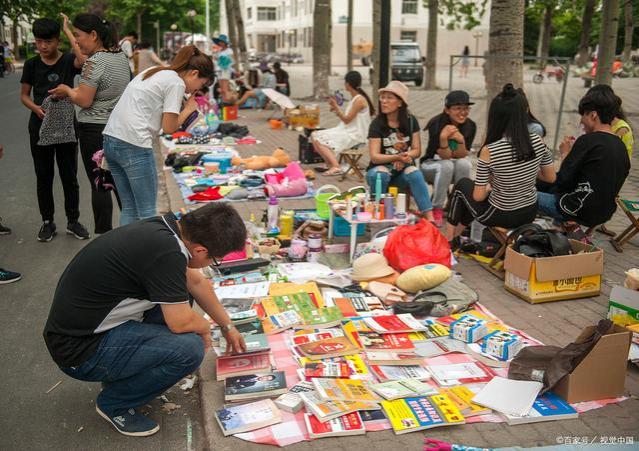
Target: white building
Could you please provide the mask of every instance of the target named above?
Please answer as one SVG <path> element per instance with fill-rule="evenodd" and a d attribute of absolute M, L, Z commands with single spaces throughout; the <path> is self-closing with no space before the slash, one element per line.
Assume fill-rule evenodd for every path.
<path fill-rule="evenodd" d="M 302 55 L 307 62 L 312 61 L 312 44 L 314 0 L 240 0 L 240 8 L 244 19 L 247 47 L 260 52 L 297 53 Z M 421 0 L 391 0 L 391 41 L 406 40 L 418 42 L 424 56 L 426 52 L 428 13 Z M 480 25 L 471 31 L 463 30 L 448 30 L 441 22 L 448 23 L 450 18 L 441 17 L 438 37 L 437 63 L 441 65 L 448 64 L 450 54 L 461 54 L 465 45 L 469 46 L 471 54 L 483 54 L 488 47 L 489 7 L 488 5 Z M 354 0 L 353 35 L 354 57 L 357 58 L 357 53 L 369 53 L 372 45 L 372 0 Z M 346 65 L 346 33 L 348 13 L 348 2 L 344 0 L 332 1 L 332 65 Z M 220 2 L 221 6 L 220 17 L 221 34 L 228 31 L 224 2 Z"/>

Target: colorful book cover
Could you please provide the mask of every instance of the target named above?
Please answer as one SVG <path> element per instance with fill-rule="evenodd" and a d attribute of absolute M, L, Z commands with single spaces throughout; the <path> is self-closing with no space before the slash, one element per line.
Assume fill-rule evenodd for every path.
<path fill-rule="evenodd" d="M 414 353 L 389 352 L 379 351 L 369 351 L 365 353 L 367 359 L 371 364 L 386 365 L 420 365 L 424 363 L 424 358 Z"/>
<path fill-rule="evenodd" d="M 281 331 L 295 326 L 301 323 L 302 319 L 297 312 L 290 310 L 292 311 L 284 311 L 284 312 L 269 316 L 268 318 L 274 326 L 276 331 Z"/>
<path fill-rule="evenodd" d="M 287 393 L 283 394 L 276 399 L 275 403 L 279 408 L 288 412 L 294 413 L 300 410 L 303 406 L 303 401 L 299 393 L 311 392 L 314 391 L 314 387 L 311 382 L 301 381 L 289 389 Z"/>
<path fill-rule="evenodd" d="M 413 344 L 406 333 L 381 334 L 377 332 L 358 332 L 357 335 L 358 342 L 361 344 L 362 348 L 368 352 L 371 351 L 402 352 L 412 352 L 415 348 Z"/>
<path fill-rule="evenodd" d="M 365 318 L 364 321 L 369 327 L 377 332 L 385 334 L 388 333 L 407 333 L 424 330 L 426 328 L 422 323 L 417 320 L 410 314 L 401 314 L 397 315 L 383 315 Z"/>
<path fill-rule="evenodd" d="M 266 351 L 270 349 L 270 347 L 266 334 L 253 334 L 244 336 L 246 347 L 246 352 L 251 352 Z M 226 350 L 227 343 L 225 337 L 221 335 L 219 345 L 222 350 Z"/>
<path fill-rule="evenodd" d="M 235 325 L 236 329 L 245 337 L 255 334 L 264 334 L 264 329 L 262 323 L 260 319 L 256 319 L 251 321 L 240 324 Z"/>
<path fill-rule="evenodd" d="M 303 356 L 308 357 L 313 360 L 317 360 L 326 358 L 352 354 L 358 351 L 346 337 L 337 337 L 328 339 L 306 343 L 295 346 L 294 350 Z"/>
<path fill-rule="evenodd" d="M 218 380 L 225 379 L 228 375 L 232 375 L 241 372 L 245 373 L 262 372 L 270 370 L 271 364 L 270 352 L 263 352 L 261 353 L 233 356 L 221 356 L 216 359 L 217 376 Z"/>
<path fill-rule="evenodd" d="M 548 392 L 537 397 L 528 414 L 520 417 L 511 415 L 504 415 L 508 423 L 512 425 L 519 424 L 568 419 L 573 419 L 578 417 L 578 412 L 565 400 L 552 392 Z"/>
<path fill-rule="evenodd" d="M 324 302 L 318 286 L 315 282 L 310 282 L 303 284 L 299 284 L 287 282 L 281 283 L 271 283 L 269 287 L 269 294 L 272 296 L 277 296 L 294 294 L 299 293 L 305 293 L 309 295 L 316 307 L 324 307 Z"/>
<path fill-rule="evenodd" d="M 291 339 L 292 345 L 299 345 L 310 342 L 343 336 L 344 335 L 342 331 L 338 329 L 326 329 L 321 332 L 306 333 L 302 334 L 296 332 Z"/>
<path fill-rule="evenodd" d="M 441 393 L 448 395 L 451 400 L 455 403 L 464 416 L 468 417 L 486 414 L 492 412 L 491 409 L 480 405 L 473 402 L 472 399 L 476 394 L 467 387 L 462 385 L 439 389 Z"/>
<path fill-rule="evenodd" d="M 366 430 L 361 417 L 358 412 L 353 412 L 326 422 L 321 422 L 315 415 L 309 414 L 305 414 L 305 422 L 308 431 L 311 438 L 318 438 L 335 436 L 356 435 L 365 434 Z"/>
<path fill-rule="evenodd" d="M 389 381 L 371 385 L 371 388 L 377 393 L 387 400 L 393 400 L 401 398 L 411 397 L 418 395 L 414 391 L 402 384 L 401 381 Z"/>
<path fill-rule="evenodd" d="M 342 324 L 342 329 L 351 342 L 356 346 L 361 349 L 362 345 L 359 339 L 359 334 L 363 332 L 373 332 L 371 328 L 367 326 L 363 320 L 353 319 Z"/>
<path fill-rule="evenodd" d="M 304 325 L 314 327 L 324 325 L 328 325 L 328 327 L 340 324 L 343 316 L 338 307 L 326 307 L 318 309 L 301 310 L 299 313 L 302 318 Z"/>
<path fill-rule="evenodd" d="M 234 406 L 228 406 L 220 410 L 216 411 L 215 416 L 225 436 L 250 431 L 282 422 L 281 413 L 271 399 L 266 399 L 255 402 Z"/>
<path fill-rule="evenodd" d="M 426 397 L 418 397 L 399 399 L 392 401 L 382 401 L 382 406 L 396 434 L 400 434 L 440 426 L 456 424 L 462 424 L 465 422 L 464 418 L 451 401 L 444 395 L 434 395 Z"/>
<path fill-rule="evenodd" d="M 313 413 L 322 422 L 328 421 L 333 418 L 352 412 L 360 410 L 379 410 L 380 407 L 378 403 L 332 400 L 322 399 L 316 391 L 298 393 L 303 401 L 308 413 Z"/>
<path fill-rule="evenodd" d="M 343 297 L 339 297 L 334 299 L 335 306 L 339 309 L 344 317 L 354 317 L 358 316 L 358 312 L 355 308 L 350 298 Z"/>
<path fill-rule="evenodd" d="M 467 384 L 472 383 L 485 383 L 490 382 L 495 375 L 494 371 L 489 367 L 481 362 L 475 361 L 455 364 L 429 365 L 426 367 L 440 386 L 450 386 Z"/>
<path fill-rule="evenodd" d="M 280 395 L 281 393 L 272 394 L 287 388 L 284 371 L 276 371 L 276 372 L 264 374 L 254 374 L 228 377 L 225 381 L 225 395 L 229 400 L 240 395 L 263 395 L 264 397 Z"/>
<path fill-rule="evenodd" d="M 431 378 L 430 372 L 424 366 L 397 366 L 375 365 L 371 365 L 371 370 L 380 381 L 398 380 L 411 378 L 415 378 L 421 380 L 427 380 Z"/>
<path fill-rule="evenodd" d="M 326 399 L 367 402 L 377 402 L 381 400 L 379 396 L 370 390 L 368 386 L 364 381 L 352 379 L 338 379 L 316 378 L 312 380 L 315 388 L 321 398 Z"/>
<path fill-rule="evenodd" d="M 306 378 L 348 378 L 352 375 L 352 370 L 346 361 L 331 362 L 325 361 L 321 361 L 319 362 L 309 362 L 304 365 L 304 374 Z"/>

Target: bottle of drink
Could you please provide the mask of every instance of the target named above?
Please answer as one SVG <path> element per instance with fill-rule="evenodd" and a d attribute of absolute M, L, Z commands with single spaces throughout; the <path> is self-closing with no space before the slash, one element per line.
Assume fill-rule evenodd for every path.
<path fill-rule="evenodd" d="M 267 232 L 279 232 L 278 226 L 279 214 L 279 208 L 277 196 L 270 196 L 267 211 Z"/>
<path fill-rule="evenodd" d="M 382 184 L 381 175 L 379 172 L 376 174 L 375 187 L 375 201 L 378 205 L 379 203 L 381 198 Z"/>
<path fill-rule="evenodd" d="M 485 226 L 476 220 L 472 220 L 474 221 L 471 224 L 471 230 L 470 237 L 472 242 L 478 243 L 482 241 L 482 235 L 485 228 Z"/>

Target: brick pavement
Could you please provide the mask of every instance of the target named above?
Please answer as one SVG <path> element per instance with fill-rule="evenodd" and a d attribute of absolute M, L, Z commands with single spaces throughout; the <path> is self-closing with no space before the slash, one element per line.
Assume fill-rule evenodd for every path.
<path fill-rule="evenodd" d="M 556 444 L 558 436 L 588 437 L 598 443 L 600 437 L 633 436 L 635 443 L 639 443 L 639 369 L 631 364 L 627 371 L 626 390 L 631 398 L 617 405 L 612 405 L 582 414 L 579 419 L 528 425 L 510 426 L 503 424 L 486 424 L 466 425 L 398 436 L 389 431 L 370 433 L 365 436 L 327 439 L 293 445 L 286 448 L 294 450 L 343 450 L 354 449 L 387 450 L 401 446 L 407 449 L 421 449 L 424 436 L 475 446 L 490 447 L 519 445 L 525 447 Z M 565 345 L 574 339 L 581 329 L 596 322 L 606 314 L 609 293 L 612 286 L 623 282 L 623 272 L 639 263 L 639 237 L 626 244 L 623 254 L 615 252 L 604 235 L 596 234 L 597 244 L 605 250 L 605 259 L 602 294 L 593 298 L 531 305 L 503 290 L 502 283 L 471 261 L 461 260 L 456 269 L 462 273 L 467 283 L 478 291 L 481 302 L 508 324 L 522 330 L 547 344 Z M 222 436 L 211 412 L 222 405 L 223 385 L 214 381 L 213 359 L 209 356 L 202 367 L 203 382 L 201 386 L 202 406 L 210 449 L 217 451 L 236 449 L 246 450 L 261 449 L 261 446 Z M 297 154 L 297 132 L 285 130 L 271 130 L 266 122 L 272 111 L 244 111 L 237 122 L 248 125 L 252 133 L 263 141 L 259 145 L 239 146 L 240 153 L 244 156 L 268 154 L 281 145 L 295 158 Z M 429 92 L 411 89 L 411 100 L 413 111 L 422 123 L 439 111 L 444 92 L 440 91 Z M 636 198 L 639 191 L 639 152 L 635 150 L 634 167 L 622 190 L 622 195 Z M 639 129 L 639 98 L 635 95 L 623 98 L 635 131 Z M 550 105 L 543 95 L 531 97 L 531 105 L 540 118 L 546 118 L 554 114 Z M 245 202 L 234 204 L 243 217 L 248 218 L 251 212 L 257 213 L 266 208 L 265 202 Z M 172 178 L 168 177 L 167 184 L 171 208 L 175 210 L 184 206 Z M 318 176 L 315 187 L 331 182 L 341 189 L 356 185 L 352 177 L 342 182 L 333 177 Z M 583 92 L 581 87 L 572 85 L 568 91 L 566 109 L 573 109 Z M 282 200 L 282 208 L 313 208 L 314 200 Z M 607 226 L 617 232 L 626 227 L 628 221 L 618 211 Z M 334 116 L 322 105 L 322 126 L 332 126 L 335 122 Z M 564 128 L 574 130 L 578 117 L 568 111 Z M 473 113 L 479 125 L 478 137 L 483 134 L 483 122 L 475 112 L 482 109 L 479 103 Z M 623 88 L 636 88 L 637 82 L 633 80 Z M 339 83 L 339 78 L 333 77 L 332 84 Z M 618 85 L 614 88 L 624 96 Z M 627 80 L 616 80 L 617 85 Z"/>

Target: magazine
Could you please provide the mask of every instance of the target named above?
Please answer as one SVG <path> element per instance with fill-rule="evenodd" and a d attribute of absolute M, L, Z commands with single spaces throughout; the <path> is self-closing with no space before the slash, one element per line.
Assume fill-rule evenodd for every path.
<path fill-rule="evenodd" d="M 222 430 L 224 436 L 250 431 L 282 422 L 281 413 L 271 399 L 266 399 L 255 402 L 234 406 L 228 406 L 215 412 L 215 417 Z"/>
<path fill-rule="evenodd" d="M 372 329 L 377 332 L 384 334 L 391 333 L 408 333 L 418 331 L 423 331 L 427 329 L 423 323 L 414 318 L 414 316 L 410 314 L 399 314 L 397 315 L 388 315 L 369 317 L 364 319 L 365 323 Z"/>
<path fill-rule="evenodd" d="M 390 401 L 382 401 L 382 406 L 396 434 L 400 434 L 427 429 L 440 426 L 446 426 L 466 423 L 465 419 L 446 395 L 431 395 L 433 396 L 407 398 Z"/>
<path fill-rule="evenodd" d="M 304 418 L 307 429 L 311 438 L 318 438 L 338 436 L 358 435 L 365 434 L 366 430 L 359 412 L 353 412 L 325 422 L 322 422 L 314 415 L 306 413 Z"/>
<path fill-rule="evenodd" d="M 361 380 L 347 379 L 314 378 L 312 381 L 319 396 L 323 399 L 327 399 L 347 401 L 374 402 L 378 402 L 382 399 L 369 388 L 367 383 Z"/>
<path fill-rule="evenodd" d="M 286 384 L 285 373 L 282 371 L 277 371 L 272 373 L 243 375 L 237 376 L 227 377 L 225 381 L 225 401 L 239 401 L 243 400 L 278 396 L 286 392 Z"/>
<path fill-rule="evenodd" d="M 335 357 L 357 353 L 358 349 L 354 346 L 351 343 L 347 338 L 342 336 L 328 339 L 310 342 L 295 346 L 294 349 L 299 355 L 310 358 L 312 360 L 319 360 L 332 357 Z"/>
<path fill-rule="evenodd" d="M 314 414 L 320 422 L 325 422 L 338 417 L 355 411 L 362 410 L 368 411 L 381 409 L 378 403 L 330 400 L 322 399 L 315 390 L 311 392 L 302 392 L 299 395 L 303 401 L 308 413 Z"/>

